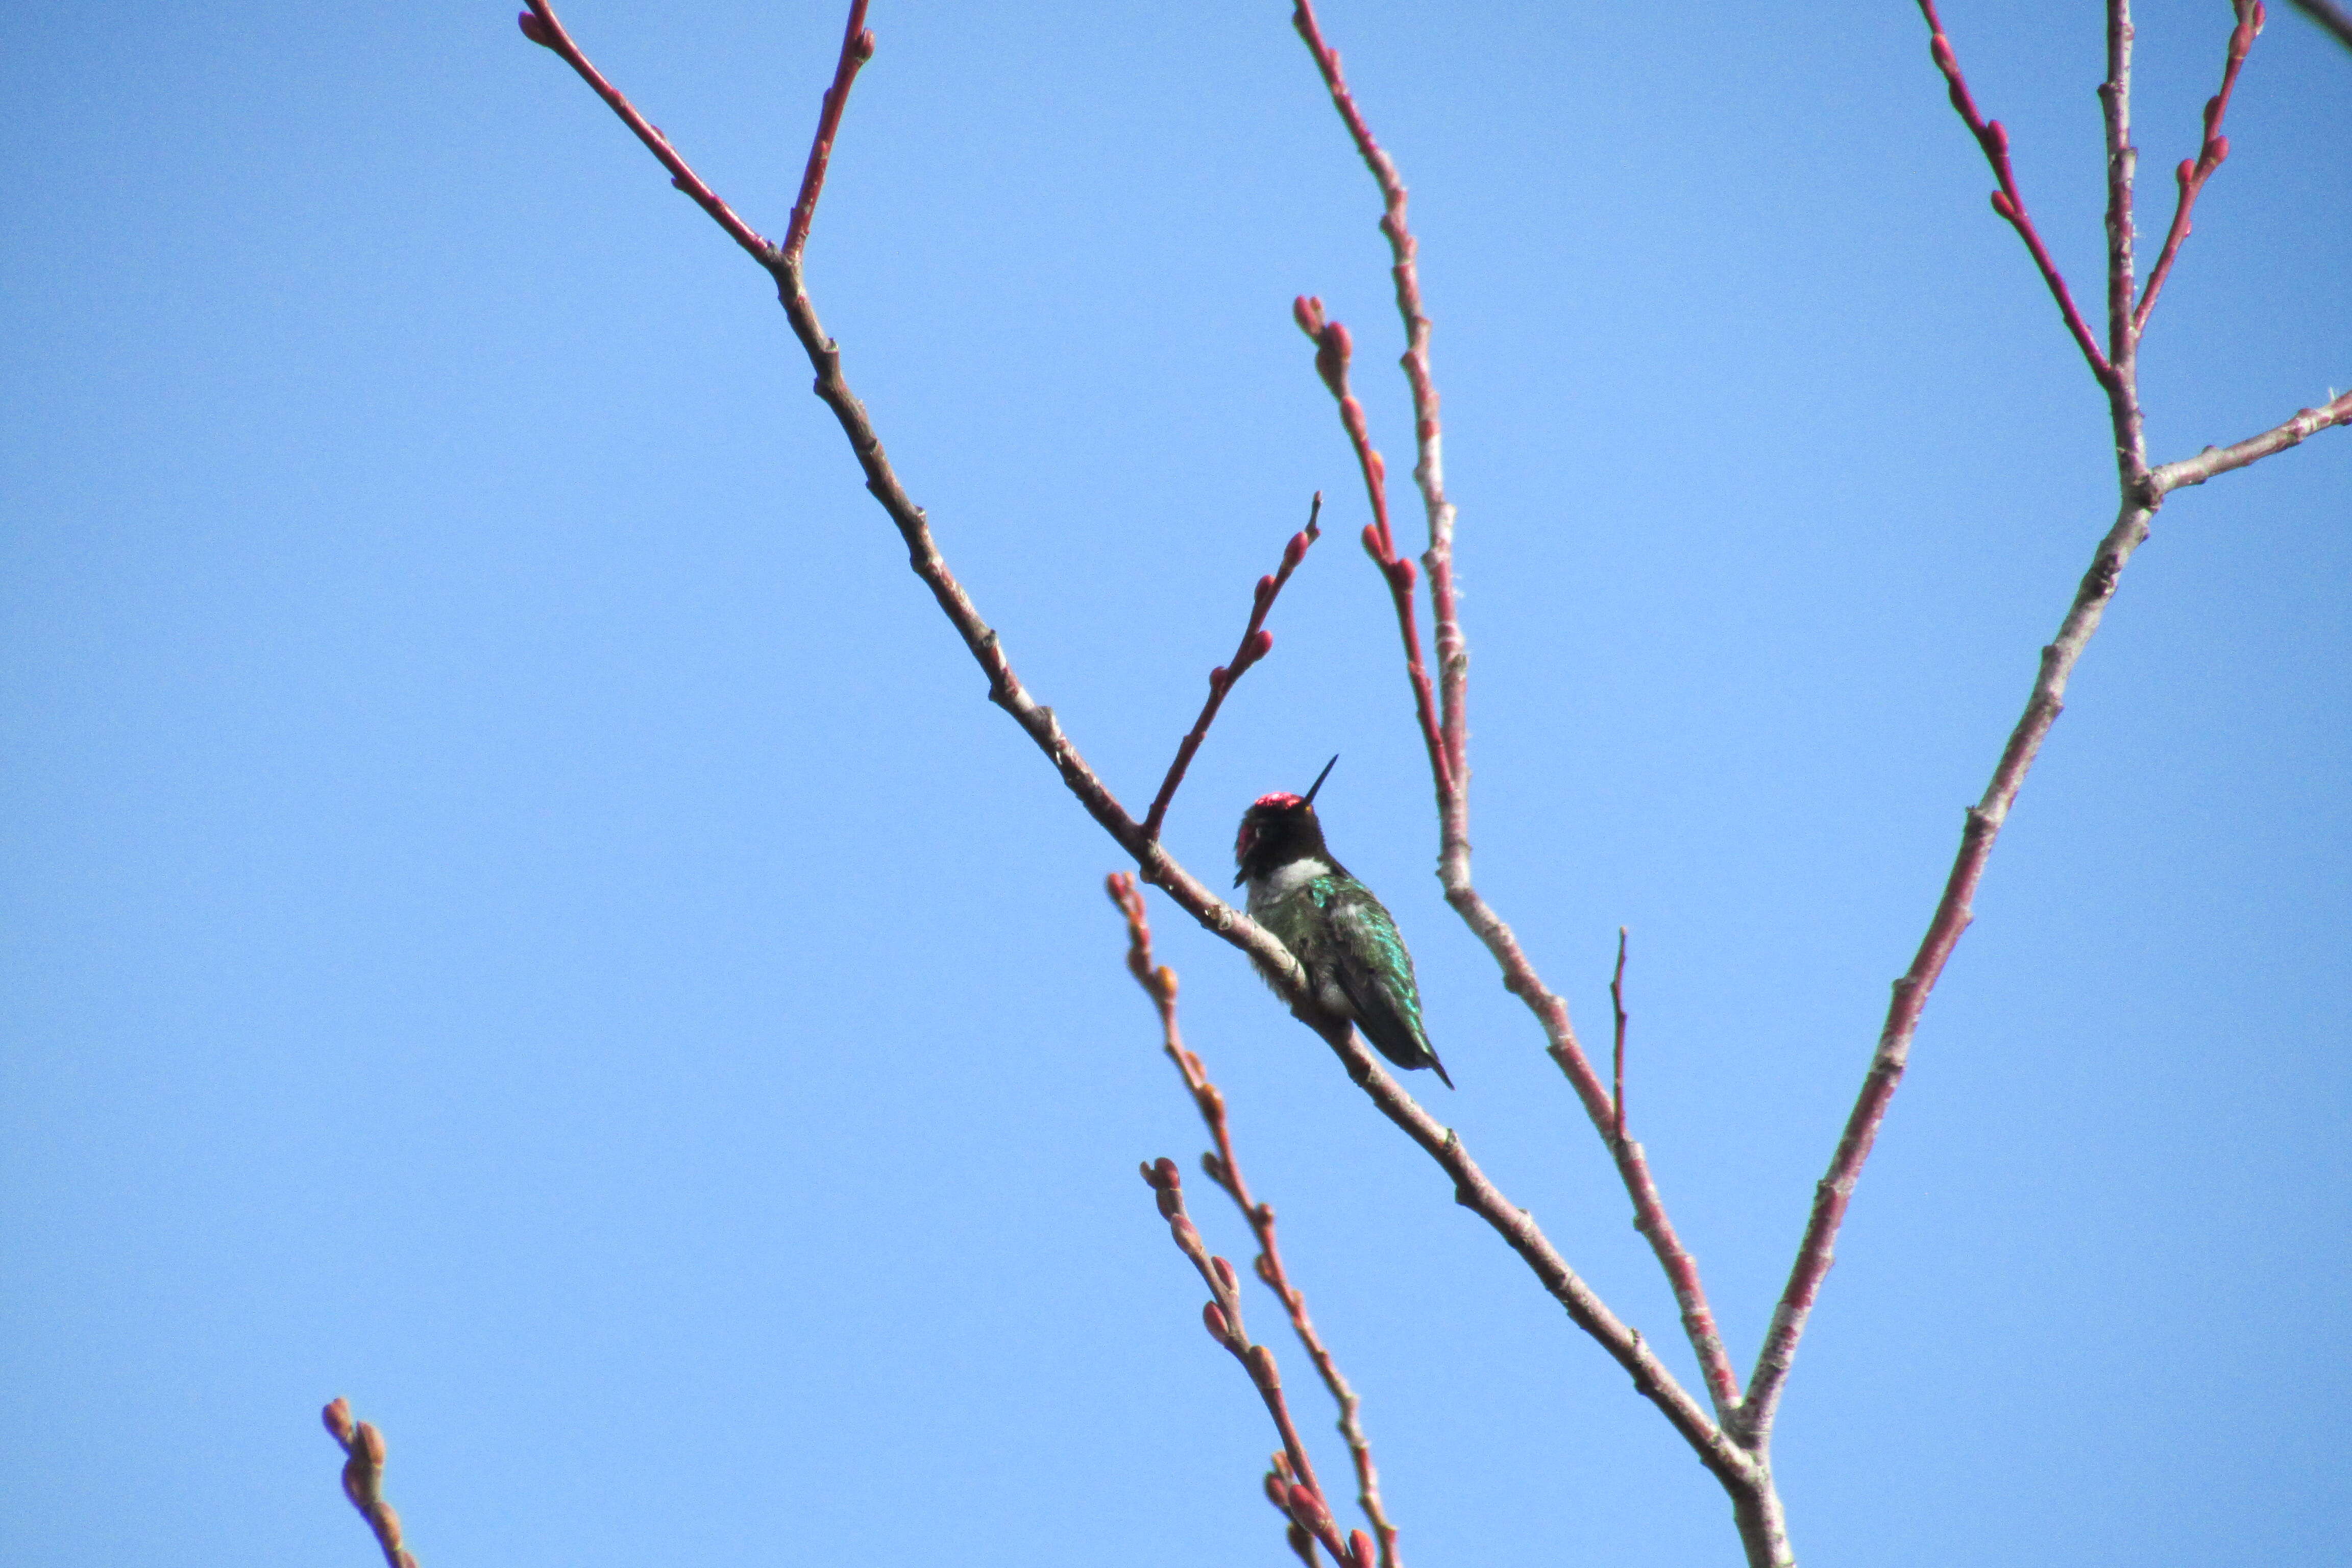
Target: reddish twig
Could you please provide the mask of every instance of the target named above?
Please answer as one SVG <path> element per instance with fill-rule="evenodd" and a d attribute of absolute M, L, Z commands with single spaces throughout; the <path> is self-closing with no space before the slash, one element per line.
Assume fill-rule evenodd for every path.
<path fill-rule="evenodd" d="M 1626 963 L 1628 929 L 1621 926 L 1615 965 L 1610 987 L 1614 1020 L 1612 1103 L 1614 1142 L 1622 1143 L 1624 1138 L 1624 1061 L 1628 1016 L 1623 1005 L 1622 984 Z"/>
<path fill-rule="evenodd" d="M 2029 249 L 2082 353 L 2103 385 L 2112 381 L 2115 370 L 2089 330 L 2063 279 L 2043 244 L 2025 207 L 2010 162 L 2007 133 L 1998 121 L 1988 121 L 1979 114 L 1931 0 L 1916 0 L 1931 31 L 1931 55 L 1948 84 L 1950 101 L 1973 133 L 1995 174 L 2000 188 L 1990 199 L 1995 211 L 2013 226 Z"/>
<path fill-rule="evenodd" d="M 2262 0 L 2233 0 L 2236 20 L 2228 43 L 2221 89 L 2203 107 L 2203 137 L 2197 159 L 2181 161 L 2175 173 L 2178 194 L 2176 209 L 2158 260 L 2149 275 L 2134 314 L 2134 330 L 2142 331 L 2182 243 L 2191 231 L 2191 211 L 2206 182 L 2229 155 L 2229 142 L 2221 130 L 2234 86 L 2252 45 L 2265 23 Z"/>
<path fill-rule="evenodd" d="M 788 226 L 783 253 L 796 260 L 803 252 L 825 177 L 834 142 L 856 72 L 873 56 L 876 41 L 873 33 L 863 26 L 869 0 L 852 0 L 834 79 L 822 99 L 819 122 L 805 164 L 803 176 Z"/>
<path fill-rule="evenodd" d="M 1451 569 L 1454 511 L 1443 494 L 1442 431 L 1428 353 L 1430 321 L 1422 308 L 1417 278 L 1417 246 L 1406 220 L 1406 192 L 1392 159 L 1379 146 L 1345 82 L 1338 53 L 1324 39 L 1308 0 L 1299 0 L 1293 16 L 1337 110 L 1383 195 L 1382 230 L 1390 241 L 1397 297 L 1409 340 L 1402 363 L 1414 397 L 1420 460 L 1415 470 L 1430 519 L 1431 544 L 1423 560 L 1429 569 L 1443 679 L 1443 719 L 1433 712 L 1411 619 L 1411 563 L 1397 558 L 1387 524 L 1381 458 L 1370 445 L 1361 407 L 1347 390 L 1350 340 L 1344 326 L 1326 321 L 1319 300 L 1302 298 L 1294 308 L 1298 325 L 1318 343 L 1317 369 L 1337 400 L 1372 499 L 1380 547 L 1368 529 L 1366 547 L 1381 563 L 1396 596 L 1440 810 L 1439 872 L 1449 901 L 1488 949 L 1504 973 L 1506 986 L 1529 1007 L 1546 1035 L 1549 1052 L 1576 1089 L 1598 1133 L 1610 1147 L 1635 1213 L 1635 1225 L 1650 1244 L 1676 1296 L 1684 1329 L 1698 1361 L 1719 1420 L 1737 1411 L 1740 1392 L 1693 1258 L 1678 1240 L 1640 1145 L 1622 1138 L 1611 1096 L 1578 1042 L 1565 1003 L 1545 986 L 1507 924 L 1488 906 L 1474 884 L 1467 825 L 1466 656 Z"/>
<path fill-rule="evenodd" d="M 561 56 L 671 173 L 673 184 L 691 197 L 734 241 L 764 266 L 771 265 L 776 249 L 730 209 L 675 151 L 666 135 L 649 121 L 595 68 L 578 48 L 546 0 L 529 0 L 530 9 L 517 17 L 524 37 Z"/>
<path fill-rule="evenodd" d="M 1454 510 L 1444 494 L 1440 405 L 1428 354 L 1432 323 L 1423 307 L 1417 271 L 1417 244 L 1407 221 L 1408 192 L 1393 162 L 1379 145 L 1345 81 L 1339 54 L 1324 39 L 1310 0 L 1296 0 L 1293 25 L 1312 55 L 1332 101 L 1382 195 L 1383 213 L 1381 226 L 1391 246 L 1393 289 L 1408 344 L 1400 363 L 1411 388 L 1415 416 L 1417 461 L 1413 475 L 1423 496 L 1431 541 L 1422 561 L 1429 574 L 1443 718 L 1444 770 L 1438 779 L 1448 834 L 1457 831 L 1466 846 L 1466 820 L 1454 820 L 1466 798 L 1466 655 L 1451 572 Z"/>
<path fill-rule="evenodd" d="M 1294 320 L 1317 346 L 1316 363 L 1318 373 L 1333 396 L 1360 467 L 1373 520 L 1361 533 L 1363 547 L 1381 570 L 1391 594 L 1420 724 L 1442 805 L 1453 796 L 1453 774 L 1434 688 L 1423 663 L 1413 596 L 1417 575 L 1413 562 L 1398 553 L 1386 504 L 1384 459 L 1370 443 L 1364 409 L 1347 385 L 1352 340 L 1344 324 L 1326 319 L 1320 299 L 1303 295 L 1294 301 Z"/>
<path fill-rule="evenodd" d="M 2149 482 L 2158 494 L 2203 483 L 2221 473 L 2237 469 L 2295 445 L 2324 429 L 2336 426 L 2352 426 L 2352 393 L 2347 393 L 2318 407 L 2301 409 L 2294 417 L 2269 431 L 2225 447 L 2208 447 L 2199 456 L 2166 464 L 2150 470 Z"/>
<path fill-rule="evenodd" d="M 323 1408 L 321 1415 L 326 1428 L 348 1456 L 341 1479 L 345 1495 L 367 1522 L 381 1548 L 388 1568 L 417 1568 L 415 1558 L 404 1547 L 401 1522 L 396 1511 L 380 1494 L 387 1446 L 377 1428 L 369 1423 L 353 1421 L 347 1401 L 340 1396 Z"/>
<path fill-rule="evenodd" d="M 1360 1504 L 1378 1536 L 1380 1568 L 1397 1568 L 1396 1530 L 1386 1515 L 1370 1447 L 1360 1421 L 1360 1400 L 1341 1372 L 1309 1316 L 1303 1294 L 1290 1280 L 1277 1244 L 1274 1206 L 1253 1199 L 1234 1152 L 1223 1096 L 1207 1076 L 1202 1059 L 1183 1045 L 1176 1015 L 1177 978 L 1172 969 L 1154 964 L 1148 916 L 1140 890 L 1130 878 L 1117 872 L 1107 879 L 1107 890 L 1125 918 L 1129 938 L 1127 968 L 1153 1002 L 1161 1025 L 1164 1050 L 1179 1072 L 1217 1147 L 1202 1157 L 1204 1173 L 1229 1194 L 1260 1245 L 1255 1271 L 1282 1303 L 1297 1335 L 1339 1408 L 1338 1427 L 1349 1448 L 1358 1481 Z"/>
<path fill-rule="evenodd" d="M 1155 1190 L 1160 1213 L 1169 1221 L 1171 1237 L 1212 1290 L 1213 1300 L 1203 1307 L 1203 1320 L 1211 1336 L 1244 1366 L 1276 1424 L 1294 1480 L 1278 1505 L 1347 1568 L 1373 1568 L 1369 1539 L 1358 1531 L 1350 1541 L 1342 1540 L 1288 1409 L 1272 1351 L 1249 1340 L 1242 1318 L 1237 1275 L 1225 1258 L 1211 1256 L 1184 1210 L 1180 1171 L 1172 1160 L 1164 1158 L 1140 1166 L 1144 1181 Z"/>
<path fill-rule="evenodd" d="M 1244 672 L 1272 649 L 1274 637 L 1263 626 L 1277 595 L 1318 537 L 1322 493 L 1314 493 L 1307 527 L 1289 540 L 1277 573 L 1262 576 L 1255 586 L 1253 610 L 1231 664 L 1213 668 L 1209 676 L 1210 694 L 1192 730 L 1183 738 L 1144 821 L 1142 831 L 1146 838 L 1157 841 L 1167 812 L 1192 759 L 1204 739 L 1224 699 Z"/>
<path fill-rule="evenodd" d="M 2332 0 L 2289 0 L 2291 4 L 2347 47 L 2352 49 L 2352 12 Z"/>
<path fill-rule="evenodd" d="M 798 259 L 771 247 L 751 251 L 775 279 L 788 319 L 817 374 L 815 391 L 833 411 L 866 477 L 867 487 L 887 511 L 908 549 L 910 563 L 989 679 L 989 699 L 1006 711 L 1049 759 L 1083 808 L 1137 861 L 1142 879 L 1160 888 L 1205 929 L 1250 955 L 1299 1019 L 1316 1030 L 1375 1106 L 1444 1170 L 1460 1202 L 1501 1235 L 1578 1326 L 1600 1343 L 1728 1488 L 1752 1487 L 1759 1469 L 1750 1457 L 1707 1415 L 1637 1333 L 1619 1321 L 1556 1249 L 1530 1216 L 1486 1176 L 1454 1133 L 1428 1114 L 1393 1079 L 1346 1024 L 1325 1016 L 1307 991 L 1303 969 L 1276 937 L 1222 900 L 1142 832 L 1063 731 L 1051 710 L 1036 702 L 1015 676 L 996 633 L 983 622 L 936 546 L 924 514 L 908 497 L 863 406 L 841 374 L 839 346 L 824 334 L 803 284 Z M 633 126 L 642 121 L 616 91 L 606 100 Z M 565 56 L 593 86 L 603 81 L 575 51 Z M 663 141 L 655 149 L 667 166 L 675 156 Z"/>
<path fill-rule="evenodd" d="M 2124 565 L 2149 532 L 2149 521 L 2162 496 L 2147 468 L 2136 384 L 2136 330 L 2133 322 L 2130 202 L 2134 158 L 2129 144 L 2129 68 L 2133 32 L 2127 0 L 2108 0 L 2107 74 L 2101 89 L 2108 158 L 2107 234 L 2110 327 L 2116 353 L 2100 379 L 2110 402 L 2122 495 L 2118 516 L 2095 552 L 2057 636 L 2043 650 L 2034 687 L 1979 804 L 1969 809 L 1955 863 L 1911 966 L 1898 978 L 1871 1066 L 1809 1214 L 1807 1226 L 1749 1382 L 1740 1426 L 1753 1446 L 1766 1446 L 1797 1346 L 1833 1257 L 1834 1241 L 1895 1089 L 1899 1085 L 1926 1002 L 1972 917 L 1971 901 L 1996 839 L 2037 752 L 2060 713 L 2068 679 L 2114 595 Z M 1939 30 L 1934 50 L 1965 120 L 1977 126 Z M 1932 28 L 1937 23 L 1930 0 L 1919 0 Z"/>

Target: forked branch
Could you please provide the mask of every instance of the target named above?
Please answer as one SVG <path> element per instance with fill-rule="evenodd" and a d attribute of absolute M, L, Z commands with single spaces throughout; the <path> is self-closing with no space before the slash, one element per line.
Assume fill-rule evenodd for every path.
<path fill-rule="evenodd" d="M 1387 1517 L 1370 1444 L 1360 1423 L 1360 1400 L 1340 1370 L 1307 1311 L 1304 1295 L 1290 1280 L 1277 1243 L 1274 1205 L 1253 1198 L 1234 1151 L 1223 1095 L 1207 1077 L 1202 1059 L 1183 1045 L 1177 1016 L 1178 981 L 1174 970 L 1154 963 L 1147 912 L 1140 889 L 1126 875 L 1113 872 L 1107 879 L 1107 889 L 1126 921 L 1129 942 L 1126 965 L 1153 1003 L 1161 1026 L 1163 1050 L 1176 1067 L 1216 1147 L 1202 1156 L 1203 1172 L 1226 1193 L 1253 1231 L 1260 1248 L 1254 1269 L 1284 1306 L 1296 1334 L 1338 1407 L 1338 1427 L 1349 1449 L 1358 1481 L 1359 1501 L 1378 1539 L 1380 1568 L 1398 1568 L 1395 1528 Z"/>
<path fill-rule="evenodd" d="M 1445 1171 L 1459 1202 L 1496 1229 L 1581 1329 L 1598 1341 L 1727 1487 L 1753 1490 L 1761 1472 L 1683 1387 L 1638 1333 L 1617 1318 L 1567 1262 L 1528 1215 L 1486 1176 L 1454 1133 L 1428 1114 L 1391 1076 L 1349 1026 L 1315 1008 L 1297 963 L 1275 937 L 1219 898 L 1144 833 L 1069 740 L 1049 708 L 1038 704 L 1015 676 L 997 634 L 986 625 L 941 556 L 924 514 L 905 492 L 865 409 L 842 375 L 840 347 L 824 332 L 805 289 L 799 258 L 762 240 L 730 212 L 626 100 L 590 65 L 543 0 L 533 0 L 526 34 L 563 57 L 672 172 L 673 179 L 772 274 L 791 324 L 817 374 L 814 391 L 835 415 L 875 495 L 907 543 L 910 563 L 988 678 L 990 700 L 1005 710 L 1047 756 L 1081 805 L 1137 862 L 1142 879 L 1160 888 L 1205 929 L 1249 954 L 1301 1020 L 1317 1031 L 1374 1105 Z M 871 53 L 870 37 L 862 34 L 846 42 Z"/>

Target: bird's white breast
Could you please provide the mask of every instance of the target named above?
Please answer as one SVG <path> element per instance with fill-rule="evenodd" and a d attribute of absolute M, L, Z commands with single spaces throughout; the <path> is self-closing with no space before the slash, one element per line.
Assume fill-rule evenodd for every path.
<path fill-rule="evenodd" d="M 1255 919 L 1269 907 L 1281 901 L 1315 879 L 1330 874 L 1331 867 L 1320 858 L 1309 856 L 1293 861 L 1260 878 L 1251 879 L 1247 902 L 1249 911 Z"/>

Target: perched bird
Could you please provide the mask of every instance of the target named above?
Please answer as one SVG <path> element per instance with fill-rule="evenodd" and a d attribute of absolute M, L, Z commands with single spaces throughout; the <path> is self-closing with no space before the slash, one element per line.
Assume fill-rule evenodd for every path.
<path fill-rule="evenodd" d="M 1387 1059 L 1405 1068 L 1433 1068 L 1450 1089 L 1454 1085 L 1425 1035 L 1412 961 L 1391 915 L 1374 894 L 1331 857 L 1311 802 L 1338 759 L 1334 756 L 1305 796 L 1280 792 L 1261 796 L 1243 816 L 1236 843 L 1236 888 L 1246 884 L 1248 914 L 1276 935 L 1305 969 L 1312 998 L 1327 1014 L 1354 1022 Z"/>

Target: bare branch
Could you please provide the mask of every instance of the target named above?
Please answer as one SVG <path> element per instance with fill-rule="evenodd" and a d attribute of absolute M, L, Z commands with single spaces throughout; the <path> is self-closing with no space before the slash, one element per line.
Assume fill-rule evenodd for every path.
<path fill-rule="evenodd" d="M 1203 1319 L 1209 1332 L 1246 1371 L 1274 1420 L 1284 1445 L 1284 1455 L 1296 1479 L 1279 1502 L 1295 1524 L 1313 1535 L 1345 1568 L 1373 1568 L 1369 1549 L 1359 1556 L 1354 1548 L 1370 1543 L 1360 1531 L 1352 1541 L 1343 1542 L 1287 1406 L 1272 1351 L 1249 1340 L 1243 1321 L 1236 1274 L 1225 1258 L 1210 1256 L 1184 1208 L 1180 1171 L 1172 1160 L 1164 1158 L 1140 1166 L 1144 1181 L 1155 1190 L 1160 1213 L 1169 1221 L 1171 1237 L 1212 1290 L 1213 1300 L 1203 1307 Z"/>
<path fill-rule="evenodd" d="M 1454 510 L 1443 495 L 1439 409 L 1427 353 L 1430 322 L 1421 306 L 1415 261 L 1418 247 L 1406 222 L 1406 191 L 1392 160 L 1378 145 L 1345 82 L 1338 53 L 1324 39 L 1308 0 L 1298 0 L 1293 20 L 1315 58 L 1335 107 L 1383 194 L 1382 230 L 1390 241 L 1401 313 L 1405 317 L 1409 347 L 1402 363 L 1414 396 L 1420 459 L 1416 470 L 1431 521 L 1431 547 L 1423 558 L 1429 570 L 1444 689 L 1442 717 L 1433 710 L 1411 616 L 1412 563 L 1397 558 L 1387 527 L 1382 461 L 1370 446 L 1362 410 L 1347 387 L 1350 342 L 1344 325 L 1326 321 L 1319 299 L 1301 298 L 1293 308 L 1299 325 L 1318 344 L 1317 368 L 1336 399 L 1373 500 L 1376 527 L 1367 530 L 1366 547 L 1382 565 L 1397 604 L 1425 743 L 1429 749 L 1440 814 L 1439 872 L 1448 900 L 1487 948 L 1504 973 L 1506 986 L 1529 1007 L 1546 1035 L 1549 1052 L 1569 1079 L 1617 1165 L 1634 1211 L 1636 1226 L 1648 1241 L 1675 1292 L 1684 1329 L 1700 1365 L 1718 1419 L 1727 1421 L 1739 1405 L 1738 1387 L 1693 1258 L 1678 1240 L 1639 1145 L 1621 1138 L 1612 1099 L 1578 1042 L 1564 1002 L 1545 986 L 1509 929 L 1473 885 L 1468 810 L 1465 701 L 1467 660 L 1451 573 Z"/>
<path fill-rule="evenodd" d="M 525 37 L 560 55 L 671 173 L 673 184 L 688 195 L 744 249 L 764 266 L 770 265 L 775 248 L 731 210 L 673 149 L 666 135 L 651 123 L 596 68 L 578 48 L 546 0 L 529 0 L 530 9 L 517 17 Z"/>
<path fill-rule="evenodd" d="M 2347 393 L 2318 407 L 2301 409 L 2294 417 L 2273 429 L 2226 447 L 2208 447 L 2196 457 L 2167 464 L 2151 470 L 2149 480 L 2159 495 L 2181 488 L 2201 484 L 2219 474 L 2242 468 L 2301 443 L 2309 437 L 2331 426 L 2352 425 L 2352 393 Z"/>
<path fill-rule="evenodd" d="M 2175 173 L 2178 194 L 2176 210 L 2158 258 L 2146 284 L 2134 318 L 2135 329 L 2142 331 L 2182 243 L 2191 231 L 2190 213 L 2207 180 L 2228 156 L 2229 142 L 2221 131 L 2233 89 L 2252 42 L 2263 25 L 2262 0 L 2233 0 L 2237 19 L 2230 36 L 2220 91 L 2204 105 L 2203 135 L 2198 158 L 2181 162 Z"/>
<path fill-rule="evenodd" d="M 383 1555 L 387 1568 L 417 1568 L 416 1559 L 404 1547 L 402 1526 L 397 1512 L 382 1496 L 381 1486 L 387 1447 L 378 1429 L 369 1423 L 353 1421 L 347 1401 L 340 1396 L 323 1408 L 321 1415 L 326 1428 L 348 1456 L 341 1479 L 346 1497 L 367 1522 Z"/>
<path fill-rule="evenodd" d="M 1348 380 L 1352 351 L 1350 335 L 1344 324 L 1326 318 L 1320 299 L 1303 295 L 1294 300 L 1294 320 L 1317 346 L 1317 370 L 1338 404 L 1341 421 L 1358 461 L 1373 519 L 1360 536 L 1363 548 L 1380 568 L 1389 587 L 1402 641 L 1417 716 L 1442 805 L 1453 794 L 1453 773 L 1433 686 L 1423 663 L 1413 595 L 1417 575 L 1412 563 L 1397 552 L 1386 501 L 1384 458 L 1371 444 L 1363 407 L 1349 391 Z"/>
<path fill-rule="evenodd" d="M 2332 0 L 2289 0 L 2291 4 L 2348 48 L 2352 48 L 2352 13 Z"/>
<path fill-rule="evenodd" d="M 2028 248 L 2061 310 L 2063 321 L 2094 373 L 2104 385 L 2113 379 L 2114 370 L 2091 333 L 2063 279 L 2043 244 L 2027 211 L 2011 164 L 2007 134 L 1999 121 L 1987 121 L 1979 111 L 1931 0 L 1916 0 L 1931 31 L 1931 55 L 1947 81 L 1950 101 L 1979 142 L 2000 184 L 1991 200 L 1995 211 L 2013 226 Z"/>
<path fill-rule="evenodd" d="M 1224 699 L 1247 668 L 1271 650 L 1274 635 L 1263 626 L 1277 595 L 1320 534 L 1318 522 L 1323 496 L 1315 491 L 1307 525 L 1288 542 L 1277 573 L 1261 577 L 1254 589 L 1254 606 L 1232 663 L 1211 670 L 1209 696 L 1192 729 L 1183 738 L 1141 827 L 1146 838 L 1157 841 L 1169 807 Z"/>
<path fill-rule="evenodd" d="M 1147 837 L 1071 743 L 1049 709 L 1035 702 L 1015 676 L 996 633 L 984 623 L 939 552 L 922 511 L 907 497 L 864 408 L 841 374 L 839 347 L 824 334 L 804 289 L 798 259 L 761 242 L 746 246 L 775 279 L 788 318 L 817 373 L 815 392 L 835 414 L 875 494 L 908 544 L 911 563 L 990 680 L 989 699 L 1006 710 L 1055 765 L 1066 788 L 1138 864 L 1143 879 L 1160 887 L 1204 928 L 1248 954 L 1299 1018 L 1318 1032 L 1378 1109 L 1436 1161 L 1454 1182 L 1457 1200 L 1496 1228 L 1579 1326 L 1601 1342 L 1727 1487 L 1754 1489 L 1759 1469 L 1691 1397 L 1636 1332 L 1619 1321 L 1567 1263 L 1531 1218 L 1487 1179 L 1451 1130 L 1438 1123 L 1387 1073 L 1345 1022 L 1329 1018 L 1314 1006 L 1298 963 L 1270 932 L 1228 905 Z M 556 48 L 633 128 L 645 122 L 565 39 Z M 709 191 L 658 135 L 647 142 L 690 190 Z M 712 195 L 705 206 L 724 227 L 734 216 Z"/>
<path fill-rule="evenodd" d="M 1253 1199 L 1234 1151 L 1223 1094 L 1206 1076 L 1204 1065 L 1182 1042 L 1176 1016 L 1177 977 L 1172 969 L 1154 964 L 1147 911 L 1141 892 L 1130 878 L 1116 872 L 1107 879 L 1107 890 L 1126 919 L 1129 939 L 1127 968 L 1153 1002 L 1162 1027 L 1163 1049 L 1177 1068 L 1217 1148 L 1202 1156 L 1203 1171 L 1231 1197 L 1260 1245 L 1255 1270 L 1284 1306 L 1301 1345 L 1309 1355 L 1339 1410 L 1337 1426 L 1348 1446 L 1358 1480 L 1360 1504 L 1378 1536 L 1380 1568 L 1398 1568 L 1397 1532 L 1386 1514 L 1371 1451 L 1360 1420 L 1360 1400 L 1341 1373 L 1308 1314 L 1303 1294 L 1290 1280 L 1277 1244 L 1274 1205 Z"/>
<path fill-rule="evenodd" d="M 875 36 L 863 26 L 869 0 L 853 0 L 845 29 L 844 42 L 837 60 L 835 75 L 822 101 L 819 123 L 810 151 L 783 247 L 784 254 L 797 260 L 803 251 L 824 181 L 835 138 L 857 70 L 874 55 Z"/>
<path fill-rule="evenodd" d="M 1414 404 L 1417 457 L 1414 477 L 1423 500 L 1431 542 L 1422 560 L 1429 574 L 1442 701 L 1444 769 L 1439 778 L 1442 808 L 1466 800 L 1466 648 L 1462 637 L 1452 575 L 1452 548 L 1454 511 L 1444 495 L 1440 405 L 1427 353 L 1432 324 L 1423 307 L 1417 274 L 1417 245 L 1407 220 L 1408 193 L 1391 157 L 1379 146 L 1345 81 L 1339 55 L 1324 39 L 1310 0 L 1296 0 L 1293 23 L 1314 58 L 1330 98 L 1382 195 L 1381 228 L 1391 246 L 1395 297 L 1408 342 L 1402 363 Z M 1466 824 L 1447 817 L 1446 827 L 1466 836 Z"/>
<path fill-rule="evenodd" d="M 2152 509 L 2128 500 L 2097 549 L 2054 641 L 2043 649 L 2034 688 L 1979 803 L 1969 811 L 1960 847 L 1928 929 L 1907 972 L 1895 983 L 1893 998 L 1864 1084 L 1817 1193 L 1799 1252 L 1748 1384 L 1746 1430 L 1759 1440 L 1768 1438 L 1799 1339 L 1832 1258 L 1834 1237 L 1904 1068 L 1927 999 L 1971 918 L 1971 901 L 1992 847 L 2037 751 L 2062 710 L 2068 679 L 2115 592 L 2121 570 L 2147 534 Z"/>

